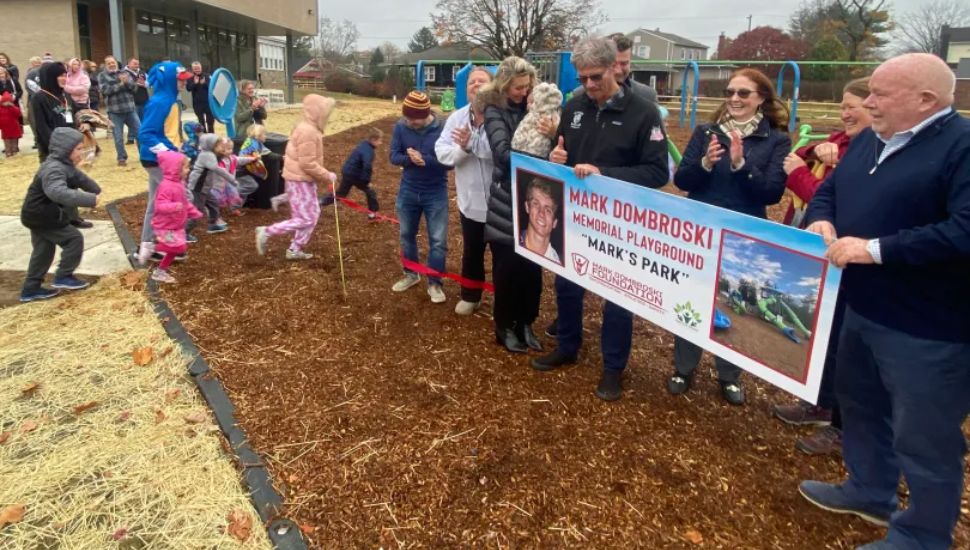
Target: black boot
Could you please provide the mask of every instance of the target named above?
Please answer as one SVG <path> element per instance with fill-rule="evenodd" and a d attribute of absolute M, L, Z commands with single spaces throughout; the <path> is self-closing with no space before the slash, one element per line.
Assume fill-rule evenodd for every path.
<path fill-rule="evenodd" d="M 531 325 L 527 324 L 520 324 L 517 333 L 521 341 L 529 348 L 536 351 L 543 351 L 543 347 L 533 331 Z"/>
<path fill-rule="evenodd" d="M 570 356 L 563 353 L 557 349 L 547 354 L 532 360 L 531 363 L 532 368 L 539 371 L 549 371 L 567 365 L 576 363 L 576 356 Z"/>
<path fill-rule="evenodd" d="M 79 218 L 78 219 L 70 221 L 70 224 L 80 229 L 87 229 L 93 227 L 93 223 L 83 219 Z"/>
<path fill-rule="evenodd" d="M 604 369 L 601 379 L 595 392 L 600 399 L 607 401 L 615 401 L 621 398 L 622 392 L 622 377 L 623 371 L 608 369 Z"/>
<path fill-rule="evenodd" d="M 528 348 L 522 342 L 516 334 L 514 330 L 510 329 L 496 329 L 496 342 L 499 344 L 504 346 L 509 352 L 516 353 L 525 353 Z"/>

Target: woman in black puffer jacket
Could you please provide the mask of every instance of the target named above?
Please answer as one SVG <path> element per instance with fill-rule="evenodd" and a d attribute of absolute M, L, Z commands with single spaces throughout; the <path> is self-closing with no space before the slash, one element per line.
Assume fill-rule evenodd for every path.
<path fill-rule="evenodd" d="M 500 64 L 493 82 L 480 90 L 476 98 L 484 113 L 484 126 L 493 156 L 494 167 L 486 221 L 485 240 L 490 244 L 493 256 L 493 280 L 495 288 L 494 315 L 496 340 L 511 352 L 525 353 L 530 348 L 541 351 L 541 345 L 532 330 L 531 325 L 538 315 L 542 284 L 542 271 L 540 266 L 516 254 L 514 250 L 514 237 L 510 163 L 512 138 L 517 127 L 527 112 L 527 99 L 537 79 L 536 69 L 521 57 L 509 56 Z"/>

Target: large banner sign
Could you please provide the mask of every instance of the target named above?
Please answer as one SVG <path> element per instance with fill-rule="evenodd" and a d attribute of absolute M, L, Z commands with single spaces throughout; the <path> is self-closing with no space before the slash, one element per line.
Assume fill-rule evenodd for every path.
<path fill-rule="evenodd" d="M 570 168 L 514 153 L 512 160 L 516 252 L 651 322 L 706 349 L 804 400 L 816 402 L 841 272 L 824 259 L 825 246 L 819 235 L 602 176 L 576 177 Z"/>

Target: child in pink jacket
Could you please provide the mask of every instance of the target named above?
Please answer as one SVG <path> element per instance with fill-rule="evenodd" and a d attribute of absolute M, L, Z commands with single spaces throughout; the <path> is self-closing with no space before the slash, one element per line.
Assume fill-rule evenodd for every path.
<path fill-rule="evenodd" d="M 75 113 L 80 110 L 89 108 L 90 104 L 89 92 L 91 84 L 90 78 L 85 69 L 77 58 L 72 58 L 67 65 L 67 73 L 65 85 L 63 87 L 64 91 L 70 96 L 74 106 L 73 110 Z"/>
<path fill-rule="evenodd" d="M 187 197 L 185 182 L 190 170 L 190 163 L 187 157 L 176 151 L 164 151 L 157 154 L 158 164 L 163 174 L 163 178 L 157 190 L 154 212 L 151 223 L 156 238 L 155 251 L 162 253 L 164 257 L 152 275 L 153 280 L 166 283 L 174 283 L 175 279 L 169 274 L 168 269 L 176 255 L 184 253 L 187 249 L 186 232 L 186 223 L 189 218 L 202 218 L 203 214 L 197 209 Z M 139 261 L 143 264 L 148 261 L 148 257 L 139 257 Z"/>
<path fill-rule="evenodd" d="M 285 152 L 283 172 L 286 191 L 291 207 L 291 218 L 267 227 L 256 227 L 256 247 L 259 255 L 264 255 L 269 237 L 293 233 L 293 237 L 285 257 L 289 260 L 308 260 L 313 256 L 303 251 L 310 238 L 319 218 L 320 208 L 317 196 L 317 186 L 321 184 L 332 184 L 337 176 L 323 166 L 323 137 L 326 124 L 335 103 L 333 99 L 310 93 L 303 99 L 303 120 L 297 124 L 290 136 Z"/>

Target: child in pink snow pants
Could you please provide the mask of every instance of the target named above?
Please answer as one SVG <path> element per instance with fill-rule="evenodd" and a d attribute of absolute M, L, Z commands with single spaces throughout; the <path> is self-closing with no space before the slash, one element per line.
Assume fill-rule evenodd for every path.
<path fill-rule="evenodd" d="M 336 101 L 312 93 L 303 99 L 303 119 L 294 129 L 290 136 L 285 152 L 283 175 L 285 182 L 285 189 L 289 199 L 291 215 L 290 219 L 271 225 L 256 227 L 256 247 L 259 254 L 264 256 L 269 238 L 293 232 L 291 243 L 285 257 L 290 260 L 307 260 L 313 256 L 303 251 L 310 238 L 319 218 L 320 210 L 317 194 L 317 184 L 331 185 L 337 176 L 323 166 L 323 132 Z"/>

